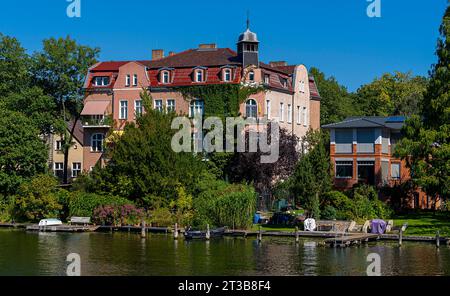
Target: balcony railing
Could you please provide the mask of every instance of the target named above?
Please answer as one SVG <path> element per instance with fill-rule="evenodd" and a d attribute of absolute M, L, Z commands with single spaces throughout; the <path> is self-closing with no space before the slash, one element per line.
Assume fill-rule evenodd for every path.
<path fill-rule="evenodd" d="M 111 116 L 104 116 L 103 118 L 87 117 L 83 117 L 81 120 L 83 127 L 110 127 L 113 125 L 113 121 Z"/>

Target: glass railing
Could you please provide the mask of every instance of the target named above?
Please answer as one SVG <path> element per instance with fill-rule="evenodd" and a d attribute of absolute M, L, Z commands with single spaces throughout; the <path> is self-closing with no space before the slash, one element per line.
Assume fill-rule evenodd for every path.
<path fill-rule="evenodd" d="M 111 127 L 113 123 L 112 117 L 110 116 L 104 116 L 103 118 L 87 117 L 83 117 L 81 120 L 83 127 Z"/>

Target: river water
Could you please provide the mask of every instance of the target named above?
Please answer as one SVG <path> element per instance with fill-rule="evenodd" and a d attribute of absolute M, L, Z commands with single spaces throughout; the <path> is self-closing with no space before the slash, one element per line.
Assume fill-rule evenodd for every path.
<path fill-rule="evenodd" d="M 265 237 L 260 245 L 254 238 L 227 238 L 208 241 L 186 241 L 182 239 L 175 241 L 168 235 L 151 234 L 144 240 L 138 234 L 128 233 L 84 233 L 80 234 L 58 233 L 34 233 L 21 230 L 0 230 L 0 275 L 65 275 L 68 264 L 66 260 L 68 254 L 76 253 L 81 256 L 81 274 L 87 276 L 102 275 L 138 275 L 177 275 L 181 276 L 198 275 L 240 276 L 293 275 L 365 275 L 368 266 L 367 257 L 370 253 L 380 254 L 382 275 L 450 275 L 450 248 L 444 245 L 438 250 L 432 243 L 413 243 L 405 242 L 401 248 L 390 242 L 376 242 L 361 246 L 342 249 L 319 246 L 320 240 L 302 239 L 299 244 L 295 244 L 294 239 Z"/>

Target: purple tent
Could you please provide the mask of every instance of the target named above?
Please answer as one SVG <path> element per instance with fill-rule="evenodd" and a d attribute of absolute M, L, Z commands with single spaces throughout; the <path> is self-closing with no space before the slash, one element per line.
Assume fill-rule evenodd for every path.
<path fill-rule="evenodd" d="M 371 233 L 376 234 L 383 234 L 386 232 L 386 228 L 387 224 L 384 220 L 379 219 L 375 219 L 371 221 Z"/>

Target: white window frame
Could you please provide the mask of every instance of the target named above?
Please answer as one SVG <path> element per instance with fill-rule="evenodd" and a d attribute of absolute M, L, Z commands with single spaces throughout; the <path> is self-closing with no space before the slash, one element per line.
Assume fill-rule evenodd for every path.
<path fill-rule="evenodd" d="M 204 114 L 204 101 L 199 99 L 195 99 L 190 102 L 189 111 L 189 117 L 193 118 L 195 114 L 200 113 L 197 111 L 200 111 L 202 117 Z"/>
<path fill-rule="evenodd" d="M 300 125 L 301 125 L 301 107 L 299 106 L 297 106 L 297 124 Z"/>
<path fill-rule="evenodd" d="M 308 119 L 307 112 L 307 107 L 303 107 L 302 114 L 303 122 L 303 124 L 306 128 L 308 125 L 308 121 L 307 123 Z"/>
<path fill-rule="evenodd" d="M 133 76 L 133 86 L 137 86 L 138 84 L 138 76 L 139 75 L 135 74 Z"/>
<path fill-rule="evenodd" d="M 122 120 L 127 120 L 128 118 L 128 100 L 120 100 L 119 103 L 119 119 Z M 125 103 L 125 105 L 121 104 L 124 103 Z"/>
<path fill-rule="evenodd" d="M 391 179 L 394 180 L 400 180 L 401 178 L 401 164 L 399 163 L 391 163 Z M 393 172 L 392 167 L 394 166 L 398 166 L 398 175 L 399 173 L 398 177 L 394 177 L 392 174 L 392 170 Z"/>
<path fill-rule="evenodd" d="M 264 82 L 265 84 L 269 84 L 270 82 L 270 74 L 265 74 L 264 77 Z"/>
<path fill-rule="evenodd" d="M 140 100 L 135 100 L 134 102 L 134 106 L 135 116 L 139 116 L 143 114 L 143 109 L 142 100 L 138 99 Z M 139 107 L 138 105 L 139 103 Z M 138 111 L 139 109 L 139 113 Z"/>
<path fill-rule="evenodd" d="M 284 121 L 284 104 L 282 101 L 280 104 L 279 117 L 279 121 L 282 122 Z"/>
<path fill-rule="evenodd" d="M 62 151 L 62 142 L 64 141 L 60 140 L 56 140 L 58 141 L 55 141 L 55 151 Z"/>
<path fill-rule="evenodd" d="M 54 175 L 57 176 L 56 172 L 59 171 L 65 172 L 64 171 L 64 163 L 62 162 L 55 162 L 54 165 Z M 59 167 L 60 164 L 60 168 L 56 168 Z"/>
<path fill-rule="evenodd" d="M 91 137 L 91 152 L 103 152 L 103 146 L 105 138 L 104 134 L 100 133 L 94 133 Z M 98 145 L 99 143 L 96 143 L 96 145 L 94 145 L 94 142 L 100 142 L 100 150 L 99 148 L 98 150 Z M 98 138 L 100 135 L 100 139 Z"/>
<path fill-rule="evenodd" d="M 256 100 L 251 98 L 247 100 L 245 105 L 246 109 L 246 114 L 245 114 L 247 118 L 257 118 L 258 116 L 258 104 Z M 255 112 L 254 116 L 250 116 L 249 117 L 249 113 L 253 113 L 254 110 Z M 252 108 L 251 109 L 251 111 L 252 112 L 248 112 L 248 107 Z M 254 115 L 252 114 L 250 114 L 250 115 Z"/>
<path fill-rule="evenodd" d="M 271 100 L 266 100 L 266 114 L 268 119 L 272 118 L 271 117 L 270 114 L 271 116 Z"/>
<path fill-rule="evenodd" d="M 161 82 L 164 84 L 169 84 L 170 82 L 170 72 L 166 70 L 165 70 L 161 72 Z M 167 73 L 167 77 L 166 75 Z"/>
<path fill-rule="evenodd" d="M 292 123 L 292 105 L 290 104 L 288 104 L 288 112 L 287 121 L 288 123 Z"/>
<path fill-rule="evenodd" d="M 249 81 L 253 82 L 254 80 L 255 82 L 255 73 L 253 70 L 249 72 L 249 76 L 247 77 L 249 77 Z"/>
<path fill-rule="evenodd" d="M 163 101 L 162 99 L 158 99 L 154 101 L 154 109 L 160 111 L 161 113 L 164 109 Z"/>
<path fill-rule="evenodd" d="M 94 85 L 97 86 L 106 86 L 110 84 L 109 77 L 107 76 L 96 76 L 94 79 Z M 106 79 L 109 82 L 107 83 L 106 84 Z"/>
<path fill-rule="evenodd" d="M 126 77 L 125 86 L 129 87 L 131 83 L 131 78 L 130 74 L 127 74 Z"/>
<path fill-rule="evenodd" d="M 81 162 L 73 162 L 72 165 L 72 172 L 71 174 L 72 178 L 76 178 L 81 174 L 82 170 L 82 166 Z M 77 172 L 76 174 L 74 173 Z M 75 168 L 76 167 L 78 168 Z"/>
<path fill-rule="evenodd" d="M 223 70 L 223 79 L 224 77 L 223 81 L 226 82 L 230 82 L 232 79 L 232 73 L 231 69 L 227 68 Z"/>
<path fill-rule="evenodd" d="M 168 99 L 167 98 L 166 103 L 167 112 L 175 112 L 176 110 L 176 103 L 175 99 Z"/>
<path fill-rule="evenodd" d="M 204 70 L 198 69 L 195 72 L 195 81 L 199 83 L 204 82 L 205 80 L 204 74 Z"/>
<path fill-rule="evenodd" d="M 305 81 L 300 81 L 300 91 L 301 93 L 305 93 Z"/>
<path fill-rule="evenodd" d="M 353 161 L 347 161 L 335 160 L 335 178 L 338 179 L 353 179 L 354 175 L 354 165 Z M 352 170 L 351 171 L 351 176 L 338 176 L 337 173 L 338 162 L 340 165 L 338 166 L 351 166 Z"/>

